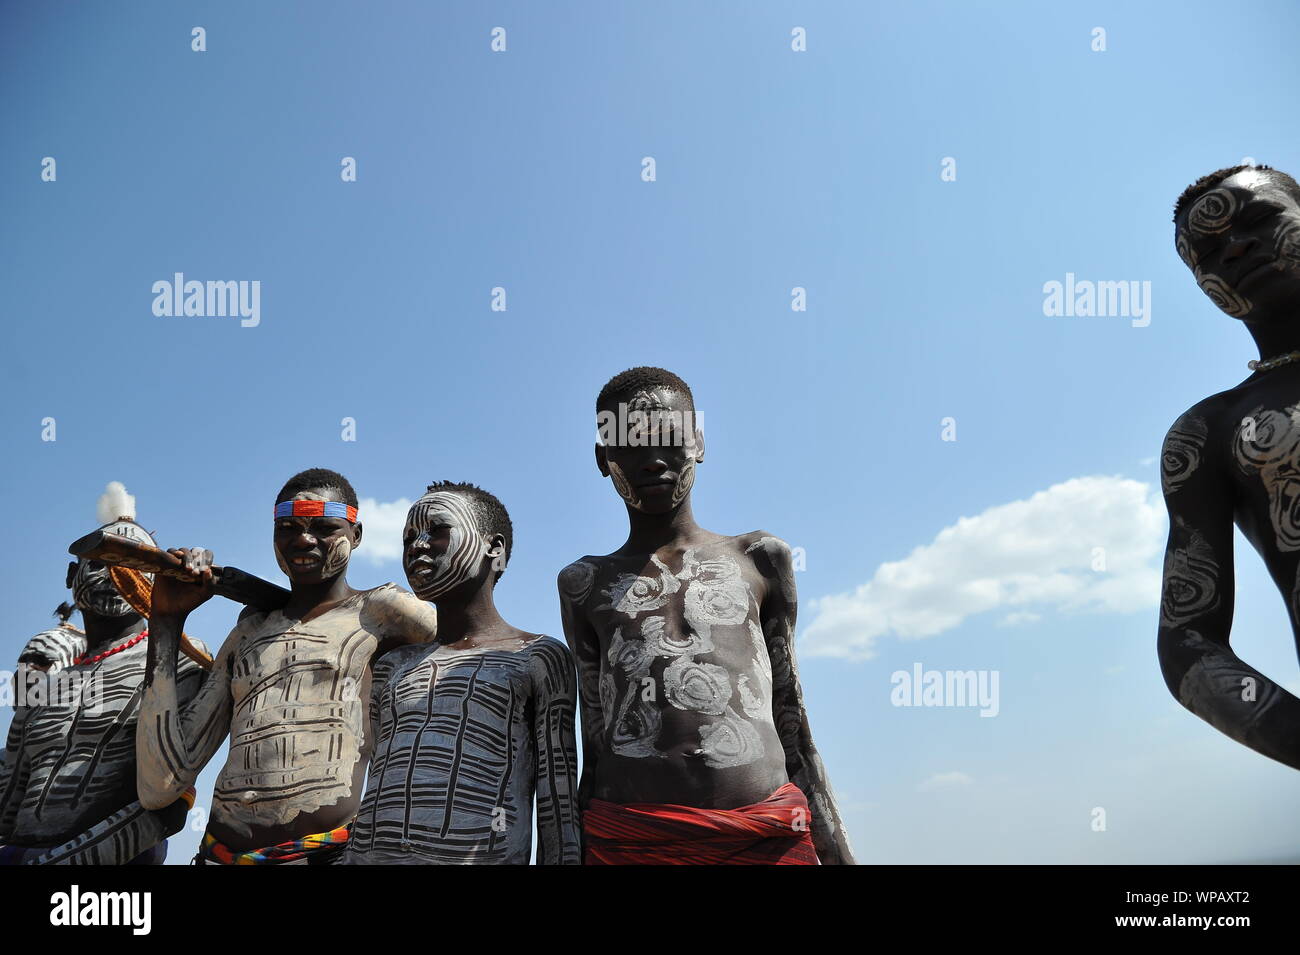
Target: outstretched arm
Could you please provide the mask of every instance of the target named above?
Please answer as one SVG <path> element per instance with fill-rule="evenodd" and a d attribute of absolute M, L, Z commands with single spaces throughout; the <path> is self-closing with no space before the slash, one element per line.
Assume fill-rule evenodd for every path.
<path fill-rule="evenodd" d="M 599 692 L 601 668 L 599 640 L 586 615 L 584 605 L 594 583 L 596 570 L 594 565 L 586 561 L 577 561 L 563 569 L 558 576 L 561 617 L 565 638 L 576 664 L 581 714 L 582 764 L 578 788 L 578 806 L 584 810 L 591 799 L 598 762 L 602 755 L 605 731 Z"/>
<path fill-rule="evenodd" d="M 797 609 L 797 598 L 791 550 L 783 540 L 763 535 L 747 549 L 767 583 L 767 591 L 760 612 L 763 634 L 772 669 L 772 700 L 774 723 L 785 752 L 787 773 L 791 781 L 801 789 L 809 802 L 813 840 L 820 862 L 825 865 L 854 865 L 855 861 L 826 772 L 812 738 L 795 661 L 794 640 Z"/>
<path fill-rule="evenodd" d="M 537 753 L 535 791 L 538 840 L 537 865 L 582 865 L 581 827 L 577 799 L 577 756 L 574 729 L 576 686 L 572 655 L 561 643 L 542 636 L 534 645 L 532 666 L 534 701 L 534 743 Z"/>
<path fill-rule="evenodd" d="M 1239 658 L 1228 645 L 1234 607 L 1233 528 L 1233 489 L 1227 477 L 1226 462 L 1207 439 L 1207 425 L 1192 409 L 1175 423 L 1166 437 L 1162 454 L 1162 482 L 1171 528 L 1165 556 L 1157 655 L 1169 691 L 1184 707 L 1236 741 L 1289 766 L 1300 769 L 1300 700 Z"/>
<path fill-rule="evenodd" d="M 361 610 L 361 625 L 378 636 L 374 660 L 401 646 L 426 644 L 435 640 L 437 632 L 437 614 L 433 605 L 422 600 L 402 588 L 390 583 L 375 589 L 368 594 Z"/>

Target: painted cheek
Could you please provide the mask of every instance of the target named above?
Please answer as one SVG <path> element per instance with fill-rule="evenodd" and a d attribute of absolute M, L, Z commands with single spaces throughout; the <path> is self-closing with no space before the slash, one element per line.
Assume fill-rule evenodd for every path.
<path fill-rule="evenodd" d="M 688 458 L 680 473 L 672 495 L 672 505 L 677 505 L 689 494 L 693 486 L 695 475 L 695 461 L 693 456 Z"/>
<path fill-rule="evenodd" d="M 1300 271 L 1300 225 L 1293 221 L 1288 221 L 1279 225 L 1274 234 L 1274 240 L 1276 260 L 1274 264 L 1277 269 L 1284 271 Z"/>
<path fill-rule="evenodd" d="M 618 494 L 631 506 L 637 509 L 641 509 L 641 501 L 627 480 L 620 466 L 615 461 L 608 461 L 611 479 Z"/>
<path fill-rule="evenodd" d="M 111 617 L 123 616 L 133 611 L 131 607 L 112 585 L 107 570 L 97 571 L 85 571 L 83 566 L 74 582 L 74 603 L 83 609 L 88 609 L 102 616 Z"/>
<path fill-rule="evenodd" d="M 322 576 L 332 576 L 342 570 L 349 561 L 352 549 L 351 542 L 347 536 L 340 536 L 331 538 L 323 565 Z"/>
<path fill-rule="evenodd" d="M 279 546 L 273 546 L 276 562 L 279 567 L 286 576 L 292 576 L 290 568 L 288 563 L 282 554 Z"/>

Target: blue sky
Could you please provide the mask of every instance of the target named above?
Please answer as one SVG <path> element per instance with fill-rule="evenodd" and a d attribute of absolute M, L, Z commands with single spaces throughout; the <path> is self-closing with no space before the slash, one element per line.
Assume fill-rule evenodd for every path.
<path fill-rule="evenodd" d="M 3 484 L 16 548 L 0 558 L 9 609 L 0 658 L 10 660 L 61 599 L 66 544 L 95 526 L 95 500 L 109 480 L 123 481 L 163 545 L 207 545 L 220 561 L 275 579 L 269 511 L 282 480 L 305 466 L 336 467 L 377 503 L 414 498 L 432 479 L 473 480 L 499 495 L 515 519 L 516 548 L 497 600 L 512 623 L 560 635 L 554 576 L 569 559 L 618 547 L 626 526 L 621 502 L 591 464 L 594 396 L 608 376 L 637 363 L 667 366 L 693 385 L 709 444 L 694 496 L 700 522 L 725 534 L 765 528 L 803 549 L 800 666 L 814 730 L 862 862 L 1216 862 L 1292 857 L 1300 840 L 1297 773 L 1239 747 L 1181 709 L 1163 687 L 1154 652 L 1163 515 L 1155 459 L 1165 429 L 1186 406 L 1245 377 L 1250 338 L 1201 295 L 1172 249 L 1171 204 L 1188 181 L 1248 156 L 1295 172 L 1296 8 L 1276 1 L 1224 26 L 1220 4 L 847 3 L 468 4 L 9 4 L 0 11 L 0 261 L 4 262 Z M 1239 550 L 1234 646 L 1247 661 L 1295 689 L 1300 679 L 1283 605 L 1249 547 Z M 1001 712 L 891 706 L 890 673 L 912 668 L 998 670 Z M 191 279 L 261 281 L 261 320 L 154 316 L 152 285 L 178 272 Z M 1078 279 L 1151 282 L 1151 320 L 1044 316 L 1044 285 Z M 363 514 L 368 536 L 349 577 L 357 587 L 400 578 L 392 523 Z M 238 608 L 213 600 L 187 629 L 218 646 Z M 816 619 L 820 611 L 871 581 L 854 605 L 874 636 Z M 198 833 L 176 838 L 171 861 L 185 861 Z M 206 28 L 207 52 L 190 50 L 192 27 Z M 340 181 L 345 156 L 357 159 L 357 182 Z M 1109 569 L 1092 572 L 1087 555 L 1101 546 Z M 45 156 L 57 159 L 57 182 L 40 180 Z M 806 288 L 807 311 L 791 311 L 792 288 Z M 495 286 L 506 288 L 507 311 L 489 309 Z M 356 419 L 356 442 L 341 441 L 342 418 Z M 922 588 L 905 585 L 916 569 L 937 576 Z M 806 29 L 807 51 L 791 50 L 792 28 Z M 41 441 L 44 417 L 56 418 L 57 441 Z M 506 52 L 488 47 L 496 26 L 506 28 Z M 200 803 L 209 799 L 215 763 L 200 780 Z M 645 156 L 656 159 L 656 181 L 640 178 Z"/>

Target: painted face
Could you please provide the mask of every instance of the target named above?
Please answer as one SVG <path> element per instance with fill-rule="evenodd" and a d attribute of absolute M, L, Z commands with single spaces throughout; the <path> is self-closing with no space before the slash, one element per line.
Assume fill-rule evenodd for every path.
<path fill-rule="evenodd" d="M 1283 309 L 1289 318 L 1300 298 L 1300 204 L 1268 170 L 1247 169 L 1232 175 L 1193 202 L 1179 214 L 1176 229 L 1176 246 L 1179 256 L 1193 272 L 1201 289 L 1222 311 L 1235 318 L 1260 320 Z"/>
<path fill-rule="evenodd" d="M 605 445 L 605 459 L 615 491 L 634 509 L 647 513 L 664 513 L 677 507 L 691 491 L 702 450 L 696 440 L 695 413 L 688 399 L 673 389 L 657 388 L 640 392 L 612 410 L 617 427 L 607 431 Z"/>
<path fill-rule="evenodd" d="M 293 583 L 309 584 L 331 579 L 345 570 L 350 558 L 354 542 L 354 525 L 344 518 L 294 516 L 276 518 L 274 526 L 274 547 L 277 564 Z M 290 500 L 331 501 L 342 501 L 342 495 L 332 487 L 299 492 Z"/>
<path fill-rule="evenodd" d="M 432 601 L 439 599 L 479 573 L 483 559 L 491 548 L 479 528 L 472 506 L 462 495 L 447 491 L 434 491 L 420 498 L 409 510 L 404 531 L 404 568 L 412 590 L 421 600 Z"/>
<path fill-rule="evenodd" d="M 107 565 L 97 560 L 80 560 L 72 581 L 73 601 L 79 609 L 105 617 L 120 617 L 135 613 L 133 609 L 112 584 Z M 141 526 L 132 521 L 122 520 L 101 527 L 102 531 L 120 536 L 136 542 L 156 546 L 155 541 Z M 146 575 L 151 581 L 152 575 Z"/>

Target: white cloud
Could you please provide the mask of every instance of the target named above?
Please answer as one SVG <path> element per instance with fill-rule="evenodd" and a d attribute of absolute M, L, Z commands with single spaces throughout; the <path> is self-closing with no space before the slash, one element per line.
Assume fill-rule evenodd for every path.
<path fill-rule="evenodd" d="M 1000 626 L 1016 626 L 1033 623 L 1037 622 L 1042 619 L 1040 614 L 1028 611 L 1016 611 L 1006 615 L 999 623 Z"/>
<path fill-rule="evenodd" d="M 974 781 L 972 777 L 960 771 L 934 774 L 916 787 L 919 792 L 926 792 L 971 785 Z"/>
<path fill-rule="evenodd" d="M 371 498 L 364 498 L 359 501 L 359 517 L 364 529 L 362 541 L 355 554 L 373 564 L 378 565 L 400 560 L 402 552 L 402 536 L 406 515 L 413 502 L 404 498 L 389 502 L 381 502 Z"/>
<path fill-rule="evenodd" d="M 904 640 L 928 638 L 957 627 L 972 615 L 1003 609 L 1009 612 L 1003 624 L 1027 622 L 1028 607 L 1066 612 L 1132 612 L 1158 605 L 1166 517 L 1159 496 L 1147 483 L 1118 477 L 1093 476 L 1070 479 L 1022 500 L 994 506 L 973 517 L 963 517 L 903 559 L 879 565 L 872 579 L 850 592 L 827 596 L 811 602 L 812 621 L 801 639 L 801 654 L 865 660 L 875 656 L 874 642 L 889 635 Z"/>

